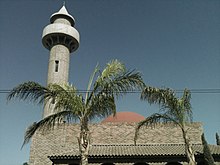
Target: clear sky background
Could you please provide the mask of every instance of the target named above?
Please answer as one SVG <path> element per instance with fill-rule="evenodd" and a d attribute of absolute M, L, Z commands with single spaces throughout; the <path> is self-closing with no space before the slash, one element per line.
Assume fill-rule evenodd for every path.
<path fill-rule="evenodd" d="M 89 77 L 98 61 L 102 67 L 111 59 L 118 59 L 124 63 L 130 69 L 136 69 L 142 72 L 145 83 L 152 86 L 161 87 L 169 87 L 177 90 L 181 90 L 185 88 L 194 89 L 220 89 L 220 0 L 157 0 L 114 0 L 110 1 L 106 0 L 93 0 L 88 1 L 84 0 L 66 0 L 66 7 L 69 12 L 76 20 L 76 29 L 80 32 L 81 40 L 79 49 L 71 55 L 70 70 L 70 76 L 69 81 L 80 89 L 86 89 Z M 0 0 L 0 90 L 8 90 L 23 82 L 30 81 L 35 81 L 45 85 L 47 77 L 47 68 L 49 55 L 49 51 L 42 46 L 41 41 L 41 36 L 43 28 L 49 24 L 49 19 L 51 15 L 62 7 L 63 1 L 57 0 Z M 0 93 L 0 165 L 22 165 L 23 162 L 28 161 L 30 145 L 26 145 L 22 150 L 20 150 L 23 140 L 23 135 L 26 127 L 32 123 L 41 119 L 43 106 L 36 105 L 26 102 L 14 101 L 6 104 L 6 93 Z M 219 90 L 215 93 L 192 93 L 192 104 L 194 115 L 194 121 L 198 121 L 203 123 L 206 138 L 209 143 L 215 144 L 215 132 L 220 133 L 220 95 Z M 139 94 L 131 94 L 119 100 L 117 104 L 118 111 L 133 111 L 145 116 L 158 112 L 159 106 L 151 106 L 144 102 L 139 100 Z"/>

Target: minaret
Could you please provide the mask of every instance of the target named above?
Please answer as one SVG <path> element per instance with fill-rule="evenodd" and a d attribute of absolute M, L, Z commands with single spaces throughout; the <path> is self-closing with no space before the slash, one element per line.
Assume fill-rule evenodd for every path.
<path fill-rule="evenodd" d="M 79 35 L 78 31 L 74 28 L 75 21 L 73 17 L 68 13 L 64 5 L 58 12 L 51 15 L 50 20 L 50 24 L 45 27 L 43 31 L 42 38 L 42 42 L 45 48 L 46 48 L 51 51 L 50 52 L 49 62 L 48 69 L 48 74 L 47 85 L 51 83 L 63 84 L 68 82 L 69 73 L 69 69 L 70 53 L 74 52 L 79 46 Z M 43 116 L 44 118 L 53 113 L 53 105 L 46 104 L 44 108 L 44 112 Z"/>

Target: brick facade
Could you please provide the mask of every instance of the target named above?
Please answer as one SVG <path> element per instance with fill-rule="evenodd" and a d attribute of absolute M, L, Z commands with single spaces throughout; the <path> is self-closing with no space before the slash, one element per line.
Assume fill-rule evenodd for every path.
<path fill-rule="evenodd" d="M 78 145 L 77 138 L 80 130 L 78 124 L 63 124 L 53 130 L 48 131 L 43 133 L 38 131 L 32 139 L 29 164 L 32 165 L 51 165 L 52 163 L 48 158 L 48 156 L 53 155 L 69 155 L 73 154 L 78 153 Z M 89 128 L 91 133 L 91 144 L 134 144 L 134 135 L 136 123 L 105 123 L 101 124 L 90 124 Z M 161 144 L 172 143 L 183 143 L 182 133 L 179 127 L 172 124 L 160 124 L 156 126 L 151 128 L 141 128 L 140 135 L 137 141 L 138 144 L 153 144 L 157 143 Z M 188 134 L 190 138 L 192 143 L 197 144 L 201 144 L 201 140 L 200 138 L 203 131 L 201 123 L 194 123 L 188 126 Z"/>

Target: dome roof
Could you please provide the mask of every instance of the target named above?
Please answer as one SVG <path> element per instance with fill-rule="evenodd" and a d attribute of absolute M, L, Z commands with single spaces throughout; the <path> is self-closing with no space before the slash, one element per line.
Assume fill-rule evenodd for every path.
<path fill-rule="evenodd" d="M 128 123 L 135 122 L 139 122 L 145 119 L 145 117 L 141 115 L 134 112 L 117 112 L 114 118 L 113 115 L 112 115 L 109 116 L 105 119 L 100 123 L 105 123 L 109 122 L 114 123 L 119 122 L 123 123 L 121 122 L 130 122 Z"/>

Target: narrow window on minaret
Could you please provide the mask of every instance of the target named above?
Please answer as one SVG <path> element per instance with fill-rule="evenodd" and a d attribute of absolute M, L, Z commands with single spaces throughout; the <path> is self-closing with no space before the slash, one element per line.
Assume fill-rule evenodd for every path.
<path fill-rule="evenodd" d="M 57 59 L 55 62 L 55 72 L 58 72 L 59 62 Z"/>

